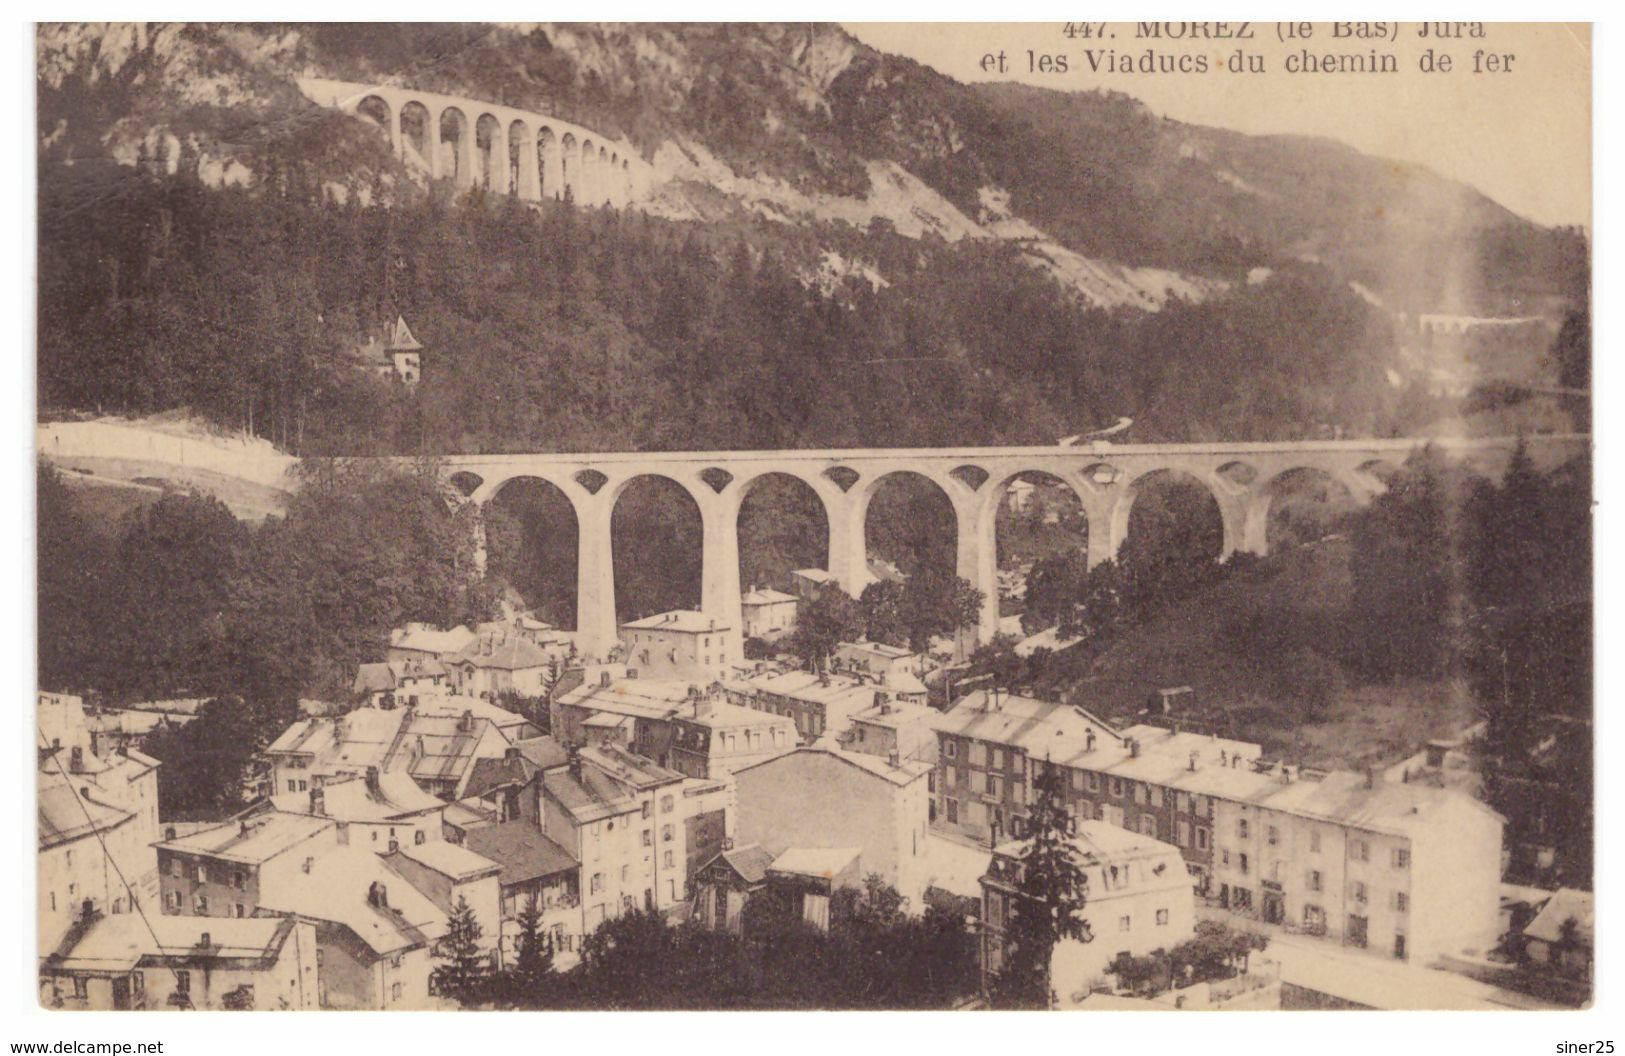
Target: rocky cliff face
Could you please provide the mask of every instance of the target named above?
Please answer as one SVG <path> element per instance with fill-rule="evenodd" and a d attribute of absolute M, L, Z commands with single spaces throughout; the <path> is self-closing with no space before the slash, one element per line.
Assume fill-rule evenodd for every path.
<path fill-rule="evenodd" d="M 357 119 L 320 110 L 297 92 L 295 78 L 310 76 L 397 84 L 546 111 L 633 141 L 660 176 L 641 209 L 694 223 L 763 219 L 799 229 L 831 222 L 863 229 L 877 223 L 908 237 L 1006 241 L 1089 304 L 1157 309 L 1169 296 L 1198 300 L 1261 269 L 1309 261 L 1373 291 L 1398 310 L 1536 311 L 1566 292 L 1552 262 L 1564 252 L 1552 234 L 1521 220 L 1472 190 L 1416 167 L 1390 164 L 1333 143 L 1290 137 L 1251 137 L 1159 119 L 1127 96 L 959 84 L 913 62 L 873 51 L 836 27 L 799 25 L 238 26 L 77 24 L 40 26 L 37 45 L 42 173 L 57 165 L 148 165 L 195 172 L 208 183 L 250 185 L 297 168 L 336 191 L 385 185 L 402 194 L 423 178 L 395 165 L 374 129 Z"/>

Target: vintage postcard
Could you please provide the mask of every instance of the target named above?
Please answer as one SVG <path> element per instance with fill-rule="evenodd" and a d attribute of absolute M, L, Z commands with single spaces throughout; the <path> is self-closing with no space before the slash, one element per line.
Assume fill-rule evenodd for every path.
<path fill-rule="evenodd" d="M 1590 26 L 1464 22 L 1076 22 L 977 24 L 673 24 L 43 23 L 34 28 L 37 183 L 36 599 L 37 1003 L 47 1010 L 1553 1010 L 1591 1007 L 1594 969 Z"/>

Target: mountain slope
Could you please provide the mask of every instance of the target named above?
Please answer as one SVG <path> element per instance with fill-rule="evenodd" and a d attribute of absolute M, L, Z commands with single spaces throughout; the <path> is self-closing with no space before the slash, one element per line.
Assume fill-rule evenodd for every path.
<path fill-rule="evenodd" d="M 300 75 L 395 83 L 556 113 L 615 136 L 626 134 L 667 178 L 650 207 L 663 215 L 703 220 L 742 212 L 800 225 L 829 219 L 865 227 L 879 217 L 904 235 L 1011 239 L 1038 266 L 1093 304 L 1158 308 L 1169 292 L 1198 299 L 1258 268 L 1314 259 L 1408 311 L 1502 311 L 1513 289 L 1526 305 L 1567 293 L 1568 276 L 1545 265 L 1562 252 L 1551 235 L 1466 188 L 1421 169 L 1369 158 L 1336 144 L 1293 137 L 1250 137 L 1158 119 L 1136 101 L 1115 93 L 1066 94 L 1011 85 L 963 85 L 908 60 L 875 52 L 836 27 L 803 25 L 436 25 L 155 26 L 42 26 L 39 36 L 41 126 L 47 163 L 109 156 L 128 164 L 141 149 L 174 149 L 219 180 L 262 178 L 271 152 L 318 167 L 317 180 L 365 186 L 391 163 L 357 144 L 361 121 L 333 122 L 292 89 Z"/>

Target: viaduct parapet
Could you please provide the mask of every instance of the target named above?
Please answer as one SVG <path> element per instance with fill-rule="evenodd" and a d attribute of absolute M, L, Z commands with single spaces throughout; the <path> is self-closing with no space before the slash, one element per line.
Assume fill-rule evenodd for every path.
<path fill-rule="evenodd" d="M 1493 477 L 1502 474 L 1518 441 L 1514 438 L 1126 445 L 1100 443 L 1081 447 L 695 452 L 608 454 L 507 454 L 447 456 L 439 461 L 446 481 L 481 507 L 514 480 L 532 478 L 552 484 L 569 500 L 578 521 L 577 637 L 584 652 L 603 656 L 617 640 L 611 519 L 617 498 L 640 477 L 664 477 L 683 488 L 699 508 L 703 526 L 702 610 L 730 628 L 742 627 L 738 521 L 742 502 L 756 484 L 775 473 L 801 481 L 818 496 L 827 519 L 829 572 L 849 593 L 861 590 L 867 570 L 865 527 L 869 505 L 880 486 L 895 473 L 916 473 L 937 485 L 953 506 L 957 530 L 957 573 L 982 591 L 985 601 L 975 633 L 977 643 L 990 639 L 998 627 L 995 517 L 1008 485 L 1023 473 L 1040 472 L 1057 478 L 1077 495 L 1088 522 L 1088 559 L 1091 567 L 1116 555 L 1127 535 L 1131 508 L 1145 482 L 1172 471 L 1187 474 L 1208 488 L 1219 509 L 1223 530 L 1222 553 L 1266 553 L 1268 514 L 1288 475 L 1309 470 L 1332 478 L 1363 504 L 1384 490 L 1384 477 L 1426 444 Z M 1588 435 L 1526 437 L 1526 447 L 1537 466 L 1550 470 L 1590 450 Z"/>
<path fill-rule="evenodd" d="M 492 193 L 514 196 L 527 201 L 570 198 L 581 205 L 623 207 L 642 196 L 652 184 L 653 169 L 624 138 L 613 141 L 591 129 L 552 116 L 465 97 L 447 96 L 401 87 L 309 78 L 298 80 L 299 89 L 314 102 L 371 120 L 388 137 L 392 154 L 436 179 L 452 179 L 459 188 L 480 187 Z"/>

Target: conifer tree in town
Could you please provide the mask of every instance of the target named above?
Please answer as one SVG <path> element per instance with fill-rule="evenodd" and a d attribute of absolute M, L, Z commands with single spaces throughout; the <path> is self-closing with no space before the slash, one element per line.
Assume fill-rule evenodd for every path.
<path fill-rule="evenodd" d="M 1005 951 L 999 974 L 989 996 L 995 1007 L 1010 1009 L 1047 1009 L 1053 1005 L 1049 964 L 1055 947 L 1062 940 L 1091 941 L 1090 926 L 1082 915 L 1086 898 L 1084 874 L 1080 854 L 1072 842 L 1072 825 L 1064 803 L 1064 781 L 1061 769 L 1045 764 L 1034 782 L 1035 801 L 1029 821 L 1031 836 L 1022 858 L 1020 877 L 1004 937 Z"/>
<path fill-rule="evenodd" d="M 537 897 L 534 893 L 529 896 L 517 919 L 518 931 L 516 942 L 518 951 L 516 969 L 520 984 L 527 993 L 532 993 L 554 971 L 553 962 L 554 952 L 552 938 L 541 928 L 541 913 Z"/>
<path fill-rule="evenodd" d="M 480 1001 L 489 973 L 489 964 L 479 945 L 483 931 L 465 897 L 460 895 L 449 918 L 447 930 L 438 947 L 438 954 L 442 961 L 434 970 L 433 975 L 436 991 L 465 1005 Z"/>

